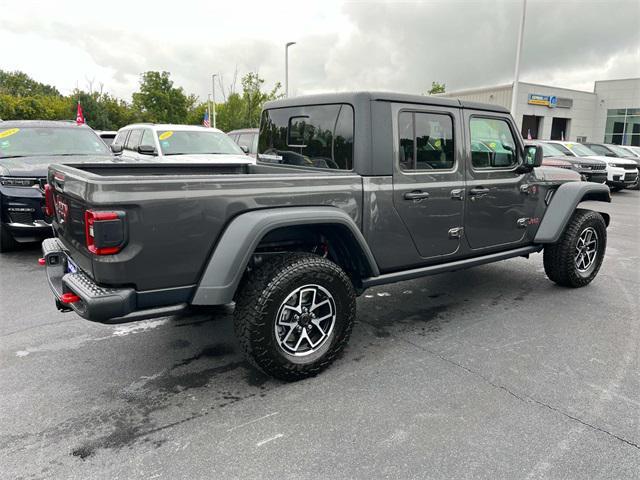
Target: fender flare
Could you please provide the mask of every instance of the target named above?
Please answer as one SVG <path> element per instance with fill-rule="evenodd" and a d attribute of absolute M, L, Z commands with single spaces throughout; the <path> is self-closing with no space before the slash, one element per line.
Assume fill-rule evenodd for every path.
<path fill-rule="evenodd" d="M 606 185 L 588 182 L 568 182 L 559 186 L 553 196 L 535 236 L 534 243 L 543 244 L 556 243 L 559 239 L 579 203 L 583 201 L 594 201 L 611 202 L 610 190 Z M 603 213 L 608 227 L 610 215 Z"/>
<path fill-rule="evenodd" d="M 366 260 L 373 276 L 379 276 L 379 269 L 371 251 L 355 222 L 347 213 L 335 207 L 288 207 L 282 208 L 256 210 L 241 214 L 234 218 L 220 236 L 198 285 L 191 303 L 195 305 L 219 305 L 231 302 L 252 255 L 258 245 L 264 236 L 274 229 L 290 226 L 330 224 L 346 227 L 354 237 Z"/>

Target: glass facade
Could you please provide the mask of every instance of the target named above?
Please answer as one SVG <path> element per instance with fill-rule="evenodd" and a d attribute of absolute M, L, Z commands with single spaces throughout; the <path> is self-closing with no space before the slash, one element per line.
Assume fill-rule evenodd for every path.
<path fill-rule="evenodd" d="M 640 108 L 628 108 L 624 109 L 611 109 L 607 110 L 607 119 L 605 129 L 605 143 L 610 143 L 614 144 L 640 146 Z"/>

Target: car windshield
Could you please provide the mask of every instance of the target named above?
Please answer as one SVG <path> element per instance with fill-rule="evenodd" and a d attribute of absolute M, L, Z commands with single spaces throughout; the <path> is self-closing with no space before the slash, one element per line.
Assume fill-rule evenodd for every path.
<path fill-rule="evenodd" d="M 539 144 L 542 146 L 543 156 L 546 157 L 555 157 L 566 156 L 566 154 L 554 146 L 550 144 L 542 143 L 544 144 Z"/>
<path fill-rule="evenodd" d="M 629 157 L 631 156 L 629 151 L 628 151 L 623 148 L 613 145 L 606 146 L 618 156 L 621 157 Z"/>
<path fill-rule="evenodd" d="M 164 155 L 197 154 L 232 154 L 245 155 L 242 150 L 232 139 L 222 132 L 210 131 L 204 130 L 174 130 L 158 131 L 157 133 L 162 153 Z"/>
<path fill-rule="evenodd" d="M 594 156 L 598 156 L 600 155 L 582 144 L 577 144 L 569 143 L 565 145 L 577 156 L 583 157 Z"/>
<path fill-rule="evenodd" d="M 13 157 L 39 156 L 52 155 L 110 155 L 109 149 L 93 131 L 87 128 L 51 127 L 26 127 L 4 128 L 0 127 L 0 162 L 2 158 Z"/>

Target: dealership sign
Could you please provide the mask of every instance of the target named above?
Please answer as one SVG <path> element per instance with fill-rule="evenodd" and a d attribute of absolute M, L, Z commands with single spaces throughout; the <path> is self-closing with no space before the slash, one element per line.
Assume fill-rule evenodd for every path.
<path fill-rule="evenodd" d="M 534 94 L 530 93 L 528 96 L 528 104 L 546 106 L 550 108 L 553 108 L 557 106 L 558 100 L 556 96 L 550 96 L 546 95 Z"/>

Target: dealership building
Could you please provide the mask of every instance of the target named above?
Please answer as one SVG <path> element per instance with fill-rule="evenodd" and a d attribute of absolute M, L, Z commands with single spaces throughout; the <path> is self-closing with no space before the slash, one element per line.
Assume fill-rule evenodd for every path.
<path fill-rule="evenodd" d="M 640 146 L 640 78 L 596 81 L 592 92 L 528 83 L 519 81 L 514 116 L 524 138 L 581 141 L 600 142 Z M 469 100 L 500 105 L 510 109 L 513 88 L 512 84 L 498 86 L 448 92 L 443 95 Z"/>

